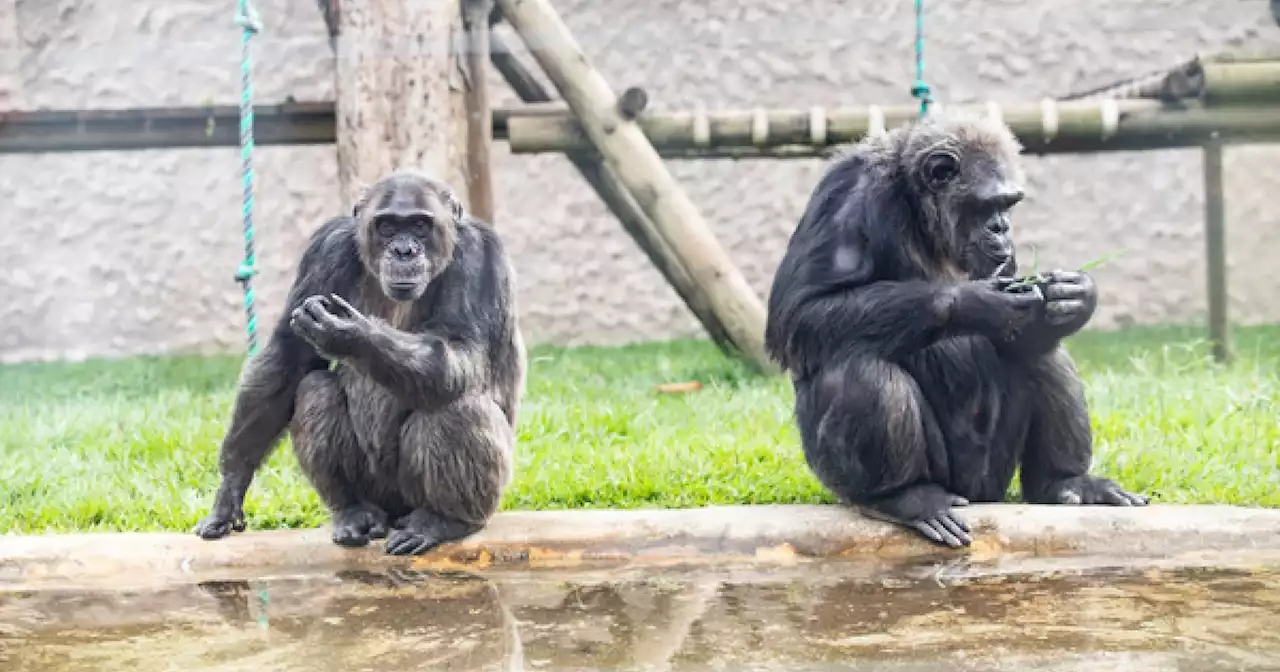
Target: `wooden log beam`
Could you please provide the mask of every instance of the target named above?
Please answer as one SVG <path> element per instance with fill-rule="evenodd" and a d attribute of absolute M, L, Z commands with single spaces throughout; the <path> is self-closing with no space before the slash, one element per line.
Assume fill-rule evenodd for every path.
<path fill-rule="evenodd" d="M 1212 142 L 1205 145 L 1203 152 L 1203 172 L 1204 180 L 1206 243 L 1206 274 L 1209 332 L 1213 358 L 1219 362 L 1229 362 L 1232 357 L 1228 306 L 1229 298 L 1227 289 L 1228 273 L 1226 250 L 1225 196 L 1223 174 L 1223 148 L 1220 143 Z"/>
<path fill-rule="evenodd" d="M 220 106 L 143 108 L 108 110 L 56 110 L 0 111 L 0 154 L 19 153 L 225 147 L 237 147 L 239 143 L 239 109 L 233 105 Z M 335 140 L 333 102 L 299 102 L 255 106 L 255 144 L 261 146 L 332 144 Z"/>
<path fill-rule="evenodd" d="M 661 237 L 692 276 L 698 291 L 704 294 L 737 348 L 756 369 L 772 373 L 779 370 L 764 348 L 765 308 L 761 301 L 717 241 L 696 208 L 666 168 L 659 155 L 638 125 L 619 114 L 616 94 L 592 64 L 548 0 L 498 0 L 506 21 L 517 31 L 559 93 L 579 120 L 591 147 L 595 148 L 640 206 Z"/>
<path fill-rule="evenodd" d="M 463 0 L 464 23 L 466 34 L 466 50 L 465 65 L 467 76 L 465 99 L 467 119 L 467 148 L 465 168 L 470 211 L 476 218 L 495 224 L 495 200 L 492 179 L 492 117 L 488 91 L 488 61 L 490 33 L 489 19 L 494 0 Z"/>
<path fill-rule="evenodd" d="M 1030 154 L 1072 153 L 1200 146 L 1215 137 L 1227 142 L 1280 142 L 1280 106 L 1244 105 L 1217 108 L 1191 103 L 1173 107 L 1154 100 L 1127 99 L 1104 101 L 1088 100 L 1002 106 L 998 111 Z M 666 156 L 697 156 L 732 150 L 753 150 L 745 155 L 773 156 L 761 150 L 784 147 L 791 156 L 821 156 L 829 153 L 831 146 L 857 142 L 875 127 L 891 128 L 916 120 L 917 106 L 874 107 L 732 110 L 711 112 L 686 111 L 641 114 L 636 122 L 653 145 Z M 508 139 L 513 153 L 590 152 L 594 149 L 581 124 L 569 116 L 549 114 L 535 119 L 523 117 L 508 120 Z M 947 106 L 981 114 L 990 109 L 985 105 Z"/>
<path fill-rule="evenodd" d="M 0 111 L 0 153 L 14 153 L 226 147 L 238 147 L 238 107 L 223 105 L 102 110 L 56 110 Z M 1209 106 L 1191 103 L 1166 107 L 1155 101 L 1119 100 L 1118 132 L 1104 139 L 1098 127 L 1062 125 L 1062 117 L 1070 118 L 1077 103 L 1060 102 L 1057 106 L 1060 122 L 1057 137 L 1048 142 L 1044 137 L 1042 120 L 1022 118 L 1021 109 L 1039 115 L 1042 107 L 1022 104 L 1001 109 L 1030 154 L 1043 154 L 1196 147 L 1215 137 L 1229 144 L 1245 142 L 1280 142 L 1280 105 Z M 707 114 L 709 136 L 716 144 L 698 145 L 683 128 L 691 125 L 696 112 L 641 113 L 636 119 L 664 158 L 683 159 L 716 158 L 812 158 L 832 155 L 839 145 L 857 141 L 867 132 L 859 126 L 868 120 L 867 108 L 838 108 L 827 110 L 827 145 L 818 146 L 809 141 L 808 110 L 768 110 L 769 146 L 750 145 L 750 111 L 730 111 Z M 335 143 L 334 102 L 320 101 L 255 105 L 255 143 L 261 147 Z M 546 123 L 520 121 L 513 150 L 519 153 L 558 151 L 557 147 L 582 148 L 584 141 L 567 105 L 559 101 L 512 108 L 492 109 L 492 138 L 506 141 L 511 118 L 543 117 Z M 918 109 L 886 107 L 886 125 L 912 120 Z M 1096 101 L 1086 101 L 1096 106 L 1085 114 L 1101 117 Z"/>
<path fill-rule="evenodd" d="M 458 58 L 463 37 L 461 0 L 437 0 L 425 3 L 408 0 L 367 0 L 343 3 L 339 16 L 339 35 L 335 74 L 337 97 L 335 116 L 338 172 L 343 203 L 353 203 L 365 186 L 394 170 L 415 169 L 450 184 L 465 202 L 469 202 L 465 164 L 466 113 Z"/>
<path fill-rule="evenodd" d="M 233 105 L 80 110 L 69 109 L 0 111 L 0 154 L 81 151 L 130 151 L 156 149 L 239 147 L 239 109 Z M 259 146 L 284 146 L 330 144 L 335 143 L 335 105 L 331 100 L 255 105 L 255 144 Z M 568 107 L 561 102 L 515 108 L 496 108 L 492 110 L 492 138 L 506 140 L 507 120 L 513 116 L 569 115 Z"/>
<path fill-rule="evenodd" d="M 697 289 L 693 278 L 675 253 L 658 234 L 655 227 L 616 176 L 597 158 L 578 155 L 567 155 L 569 160 L 619 221 L 638 246 L 703 326 L 713 341 L 727 354 L 731 354 L 732 344 L 730 337 L 709 303 Z M 490 33 L 491 62 L 524 103 L 539 104 L 551 102 L 553 97 L 533 75 L 506 46 L 498 34 Z"/>

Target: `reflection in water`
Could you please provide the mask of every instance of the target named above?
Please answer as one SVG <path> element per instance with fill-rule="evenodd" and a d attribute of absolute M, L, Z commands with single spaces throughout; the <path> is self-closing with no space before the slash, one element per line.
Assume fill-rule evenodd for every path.
<path fill-rule="evenodd" d="M 38 672 L 96 670 L 201 670 L 342 671 L 402 669 L 487 670 L 596 669 L 754 669 L 971 670 L 1165 670 L 1280 669 L 1280 571 L 1211 571 L 1135 574 L 1006 576 L 952 573 L 950 580 L 870 573 L 835 562 L 769 571 L 687 569 L 496 573 L 487 578 L 399 569 L 181 585 L 154 591 L 34 592 L 0 594 L 0 668 Z"/>

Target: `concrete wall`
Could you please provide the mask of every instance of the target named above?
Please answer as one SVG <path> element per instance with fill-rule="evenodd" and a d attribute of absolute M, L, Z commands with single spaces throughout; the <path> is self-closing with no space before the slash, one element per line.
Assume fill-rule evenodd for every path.
<path fill-rule="evenodd" d="M 228 149 L 0 156 L 0 199 L 7 204 L 0 237 L 0 360 L 242 348 L 240 289 L 230 280 L 241 254 L 237 151 Z M 912 72 L 912 3 L 901 0 L 556 0 L 567 22 L 614 86 L 644 85 L 657 107 L 905 103 Z M 943 101 L 1025 101 L 1104 83 L 1170 65 L 1200 50 L 1280 46 L 1280 33 L 1262 0 L 950 0 L 929 5 L 927 77 Z M 231 22 L 231 2 L 207 0 L 0 0 L 0 107 L 102 108 L 234 102 L 237 96 L 238 32 Z M 1088 157 L 1028 158 L 1030 199 L 1019 209 L 1020 244 L 1037 246 L 1042 265 L 1074 265 L 1111 251 L 1128 251 L 1097 275 L 1104 292 L 1098 326 L 1199 319 L 1204 309 L 1200 153 L 1181 150 Z M 565 160 L 557 156 L 517 157 L 498 151 L 499 223 L 516 258 L 524 329 L 532 342 L 609 343 L 700 334 L 695 322 Z M 762 296 L 822 164 L 816 161 L 736 162 L 669 164 Z M 339 207 L 333 147 L 262 148 L 257 155 L 261 320 L 273 323 L 306 233 Z M 1227 151 L 1232 316 L 1246 322 L 1280 320 L 1280 211 L 1271 205 L 1280 182 L 1280 150 L 1248 146 Z M 259 101 L 330 99 L 333 61 L 314 0 L 255 0 L 267 28 L 257 41 Z M 503 88 L 494 87 L 499 102 L 516 102 Z"/>

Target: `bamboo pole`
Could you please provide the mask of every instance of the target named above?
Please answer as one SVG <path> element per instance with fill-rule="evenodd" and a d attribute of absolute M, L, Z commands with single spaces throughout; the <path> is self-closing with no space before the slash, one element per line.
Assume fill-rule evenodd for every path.
<path fill-rule="evenodd" d="M 467 138 L 466 169 L 468 202 L 471 213 L 482 221 L 495 224 L 495 210 L 491 154 L 492 140 L 492 115 L 488 92 L 489 18 L 494 0 L 463 0 L 463 20 L 465 32 L 467 87 L 464 97 L 467 117 Z"/>
<path fill-rule="evenodd" d="M 1209 142 L 1203 149 L 1206 240 L 1206 274 L 1210 340 L 1214 359 L 1219 362 L 1228 362 L 1232 358 L 1228 306 L 1226 244 L 1225 237 L 1225 199 L 1223 181 L 1223 146 L 1217 142 Z"/>
<path fill-rule="evenodd" d="M 1225 142 L 1280 141 L 1280 107 L 1255 105 L 1212 107 L 1191 103 L 1173 107 L 1154 100 L 1128 99 L 1120 100 L 1088 100 L 1014 104 L 998 108 L 1001 116 L 1030 154 L 1040 154 L 1201 146 L 1210 138 L 1219 137 Z M 792 156 L 820 156 L 830 151 L 829 146 L 857 142 L 874 127 L 893 128 L 917 119 L 917 106 L 812 109 L 732 110 L 711 112 L 685 111 L 640 114 L 637 123 L 651 143 L 665 155 L 698 155 L 744 148 L 768 157 L 765 148 L 788 147 Z M 523 115 L 508 117 L 507 138 L 514 153 L 591 152 L 593 148 L 581 125 L 568 115 L 546 114 L 533 118 Z M 987 105 L 958 105 L 947 107 L 981 115 L 989 109 Z"/>
<path fill-rule="evenodd" d="M 1200 64 L 1203 80 L 1203 99 L 1210 104 L 1242 102 L 1280 101 L 1280 62 L 1259 61 L 1255 62 L 1221 63 L 1209 62 Z"/>
<path fill-rule="evenodd" d="M 498 0 L 505 20 L 515 29 L 580 122 L 591 147 L 602 155 L 606 164 L 636 200 L 662 238 L 693 277 L 697 292 L 704 294 L 737 348 L 756 369 L 770 373 L 779 370 L 764 348 L 765 308 L 761 301 L 717 241 L 692 202 L 685 195 L 640 127 L 619 113 L 616 96 L 601 74 L 596 71 L 548 0 Z"/>
<path fill-rule="evenodd" d="M 657 233 L 656 228 L 620 182 L 599 159 L 576 155 L 566 156 L 619 221 L 623 227 L 703 326 L 715 343 L 728 354 L 732 348 L 731 339 L 711 306 L 697 289 L 693 278 L 675 253 Z M 532 74 L 505 45 L 498 33 L 490 33 L 490 60 L 519 98 L 526 103 L 539 104 L 540 108 L 552 109 L 552 96 Z"/>

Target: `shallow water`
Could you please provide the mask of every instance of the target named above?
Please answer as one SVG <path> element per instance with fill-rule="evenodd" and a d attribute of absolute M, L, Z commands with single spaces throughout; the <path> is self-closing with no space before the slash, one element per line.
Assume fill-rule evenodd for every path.
<path fill-rule="evenodd" d="M 832 562 L 767 570 L 648 569 L 583 572 L 497 572 L 486 577 L 393 570 L 385 572 L 343 572 L 171 586 L 156 590 L 38 591 L 0 593 L 0 669 L 38 672 L 104 670 L 384 671 L 389 669 L 500 670 L 622 669 L 727 670 L 1143 670 L 1280 670 L 1280 569 L 1089 574 L 1006 575 L 933 567 L 893 575 Z"/>

